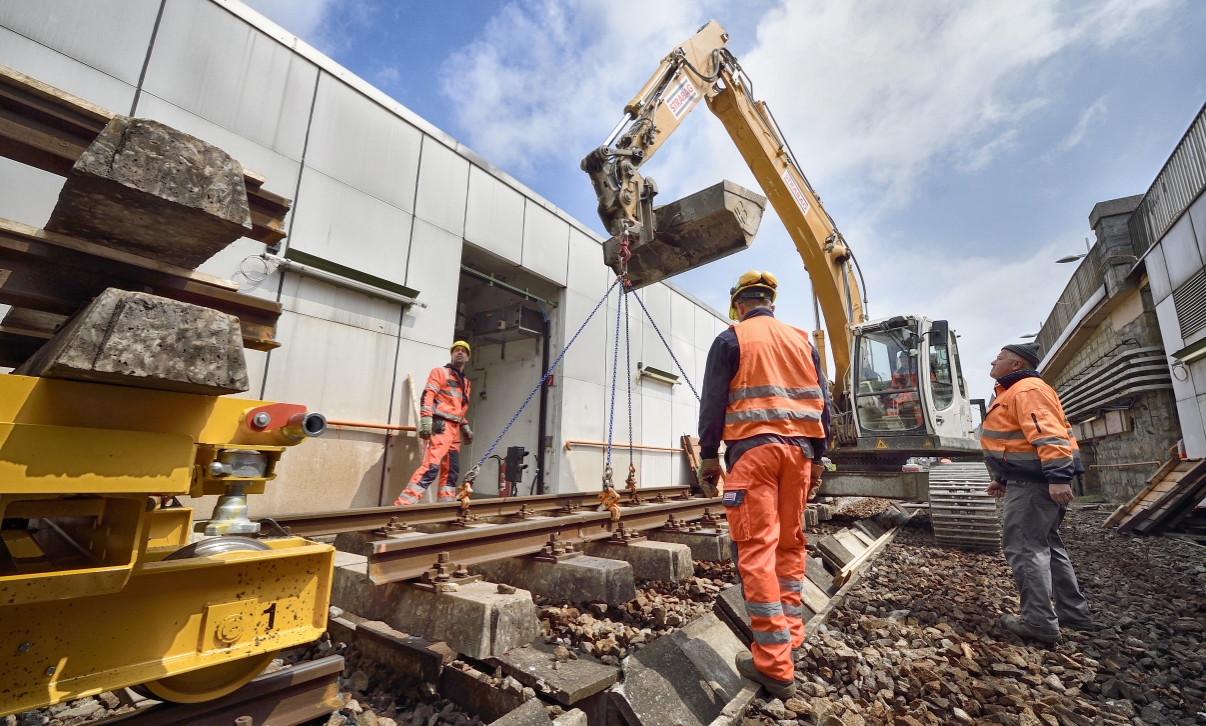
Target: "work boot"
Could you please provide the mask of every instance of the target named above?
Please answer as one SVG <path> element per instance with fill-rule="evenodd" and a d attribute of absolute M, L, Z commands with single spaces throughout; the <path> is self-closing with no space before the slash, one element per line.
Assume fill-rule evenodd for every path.
<path fill-rule="evenodd" d="M 1001 625 L 1011 632 L 1023 638 L 1028 638 L 1042 642 L 1046 644 L 1051 645 L 1058 641 L 1059 637 L 1059 633 L 1051 634 L 1043 633 L 1030 625 L 1020 617 L 1015 615 L 1002 615 L 1000 618 Z"/>
<path fill-rule="evenodd" d="M 745 650 L 737 654 L 735 661 L 738 672 L 745 678 L 763 686 L 773 697 L 785 700 L 794 697 L 796 693 L 796 680 L 782 681 L 769 677 L 758 670 L 754 664 L 752 654 Z"/>

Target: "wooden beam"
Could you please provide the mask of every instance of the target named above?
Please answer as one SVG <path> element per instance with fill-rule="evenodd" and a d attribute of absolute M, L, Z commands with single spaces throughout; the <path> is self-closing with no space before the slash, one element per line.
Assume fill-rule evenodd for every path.
<path fill-rule="evenodd" d="M 63 176 L 68 175 L 77 159 L 113 117 L 113 112 L 79 98 L 6 67 L 0 65 L 0 155 L 43 170 Z M 253 229 L 249 237 L 270 245 L 285 237 L 284 219 L 292 205 L 289 199 L 262 189 L 265 177 L 245 168 L 244 176 Z"/>

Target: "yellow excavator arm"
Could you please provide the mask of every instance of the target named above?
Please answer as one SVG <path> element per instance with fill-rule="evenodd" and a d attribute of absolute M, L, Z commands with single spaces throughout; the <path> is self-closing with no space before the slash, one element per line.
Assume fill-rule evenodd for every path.
<path fill-rule="evenodd" d="M 811 280 L 816 301 L 832 342 L 836 394 L 846 391 L 852 348 L 851 326 L 865 321 L 862 297 L 850 250 L 798 164 L 765 102 L 754 100 L 750 81 L 726 46 L 729 36 L 720 24 L 713 20 L 666 56 L 655 73 L 625 108 L 625 115 L 604 144 L 583 159 L 582 168 L 590 175 L 599 201 L 599 214 L 610 234 L 631 237 L 634 243 L 654 238 L 657 225 L 652 202 L 657 184 L 639 174 L 640 165 L 648 161 L 702 98 L 723 124 L 793 240 Z M 825 335 L 820 329 L 813 334 L 825 361 Z"/>

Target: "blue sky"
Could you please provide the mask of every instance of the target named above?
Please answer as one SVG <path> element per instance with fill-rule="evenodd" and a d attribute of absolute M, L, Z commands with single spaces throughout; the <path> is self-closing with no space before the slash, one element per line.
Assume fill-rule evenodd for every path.
<path fill-rule="evenodd" d="M 368 0 L 249 0 L 250 5 L 474 149 L 600 233 L 592 191 L 577 162 L 612 128 L 623 107 L 668 51 L 712 17 L 729 29 L 731 48 L 753 80 L 756 95 L 770 104 L 815 188 L 862 263 L 873 318 L 908 312 L 948 319 L 961 336 L 964 369 L 976 397 L 990 394 L 987 364 L 1002 344 L 1037 331 L 1073 270 L 1052 260 L 1082 250 L 1094 202 L 1144 192 L 1206 98 L 1206 3 L 1195 0 L 1103 0 L 1096 2 L 965 0 L 902 2 L 891 0 L 632 1 L 470 0 L 431 2 Z M 813 328 L 808 279 L 780 222 L 769 213 L 752 249 L 673 280 L 720 310 L 732 279 L 747 268 L 772 269 L 781 277 L 779 316 L 801 327 Z M 702 104 L 643 171 L 657 179 L 665 202 L 725 179 L 758 188 L 718 123 Z"/>

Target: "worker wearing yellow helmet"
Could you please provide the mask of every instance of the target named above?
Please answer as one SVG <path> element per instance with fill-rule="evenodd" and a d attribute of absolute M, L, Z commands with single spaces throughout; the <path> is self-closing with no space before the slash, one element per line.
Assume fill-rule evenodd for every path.
<path fill-rule="evenodd" d="M 457 340 L 450 346 L 450 363 L 431 370 L 421 397 L 421 416 L 418 430 L 419 436 L 428 442 L 421 463 L 396 501 L 395 506 L 416 504 L 431 484 L 438 481 L 437 498 L 441 501 L 450 501 L 454 498 L 459 471 L 459 453 L 462 442 L 471 443 L 474 437 L 466 418 L 470 397 L 470 382 L 462 373 L 471 353 L 471 347 L 467 341 Z"/>
<path fill-rule="evenodd" d="M 774 319 L 777 279 L 769 272 L 750 271 L 742 275 L 730 291 L 730 318 L 738 322 L 717 336 L 708 354 L 703 383 L 698 427 L 700 446 L 699 484 L 708 496 L 715 496 L 721 468 L 717 452 L 722 439 L 726 446 L 727 474 L 722 498 L 753 636 L 751 651 L 738 653 L 736 665 L 740 674 L 765 686 L 774 697 L 786 699 L 795 693 L 792 650 L 804 644 L 802 585 L 806 570 L 805 539 L 800 524 L 809 490 L 817 478 L 828 435 L 830 404 L 818 354 L 805 332 Z"/>

